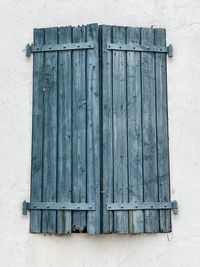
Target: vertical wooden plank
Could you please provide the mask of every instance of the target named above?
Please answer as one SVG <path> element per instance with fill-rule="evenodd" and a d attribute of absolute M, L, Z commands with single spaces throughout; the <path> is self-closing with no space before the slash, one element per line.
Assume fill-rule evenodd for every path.
<path fill-rule="evenodd" d="M 142 117 L 143 127 L 143 165 L 144 187 L 144 201 L 158 201 L 158 195 L 157 172 L 157 164 L 156 141 L 156 121 L 155 98 L 155 57 L 154 53 L 148 52 L 143 52 L 141 56 L 142 64 L 142 111 L 143 119 Z M 159 220 L 158 211 L 152 210 L 146 210 L 145 213 L 145 232 L 159 232 Z M 154 44 L 154 29 L 141 28 L 141 43 L 148 46 Z"/>
<path fill-rule="evenodd" d="M 44 53 L 35 53 L 33 56 L 33 104 L 32 127 L 32 163 L 31 170 L 32 174 L 31 183 L 31 201 L 36 201 L 40 202 L 42 199 L 42 165 L 43 135 L 43 75 Z M 41 211 L 37 210 L 38 211 L 31 211 L 30 218 L 30 232 L 35 233 L 41 233 Z M 40 45 L 44 44 L 44 29 L 34 29 L 34 45 Z"/>
<path fill-rule="evenodd" d="M 46 202 L 56 202 L 56 189 L 57 167 L 57 52 L 45 52 L 45 72 L 44 77 L 45 81 L 44 94 L 44 140 L 43 163 L 43 196 L 42 200 Z M 46 210 L 42 212 L 42 231 L 49 233 L 56 233 L 56 211 L 50 211 Z M 49 45 L 57 43 L 57 28 L 46 28 L 45 31 L 45 44 L 49 44 Z"/>
<path fill-rule="evenodd" d="M 170 201 L 170 188 L 169 167 L 169 159 L 168 136 L 168 132 L 167 109 L 167 79 L 166 74 L 167 76 L 166 61 L 166 55 L 161 53 L 156 53 L 156 108 L 157 114 L 156 112 L 157 120 L 157 151 L 158 171 L 159 193 L 159 201 Z M 161 209 L 160 214 L 160 232 L 171 232 L 171 214 L 170 210 L 165 211 Z M 166 46 L 166 35 L 164 29 L 155 29 L 155 45 L 161 45 Z"/>
<path fill-rule="evenodd" d="M 103 233 L 111 233 L 113 230 L 113 211 L 107 211 L 107 203 L 111 203 L 114 201 L 113 188 L 113 116 L 112 109 L 113 111 L 112 86 L 112 51 L 107 49 L 107 43 L 112 43 L 112 27 L 103 25 L 102 28 L 102 52 L 101 50 L 102 56 L 102 104 L 101 108 L 103 113 L 102 119 L 103 125 L 102 124 L 103 138 L 103 158 L 102 162 L 103 166 L 102 165 L 103 171 L 103 186 L 102 190 L 103 198 Z"/>
<path fill-rule="evenodd" d="M 72 177 L 71 168 L 71 148 L 72 150 L 71 141 L 71 118 L 71 90 L 72 92 L 71 83 L 72 85 L 71 76 L 71 57 L 72 51 L 60 51 L 58 57 L 58 171 L 57 202 L 66 202 L 71 203 L 71 175 Z M 57 233 L 71 233 L 71 211 L 57 211 Z M 58 42 L 62 44 L 71 43 L 71 26 L 67 27 L 59 28 L 58 35 Z"/>
<path fill-rule="evenodd" d="M 113 54 L 113 140 L 114 162 L 114 202 L 123 203 L 128 203 L 128 183 L 127 160 L 127 124 L 126 93 L 126 51 L 114 51 Z M 129 229 L 128 228 L 128 211 L 114 211 L 114 231 L 121 233 L 127 233 Z M 124 27 L 113 26 L 113 43 L 126 43 L 126 28 Z"/>
<path fill-rule="evenodd" d="M 100 138 L 99 101 L 99 76 L 98 37 L 98 24 L 92 24 L 87 26 L 86 30 L 87 32 L 87 41 L 93 41 L 95 44 L 95 48 L 87 50 L 87 114 L 87 201 L 96 203 L 96 211 L 88 211 L 87 216 L 87 232 L 90 234 L 100 234 Z"/>
<path fill-rule="evenodd" d="M 127 52 L 127 108 L 128 112 L 127 116 L 128 120 L 128 160 L 129 182 L 129 202 L 143 202 L 143 182 L 142 159 L 142 128 L 141 121 L 142 123 L 141 112 L 141 67 L 140 52 Z M 129 211 L 129 231 L 132 233 L 140 233 L 144 232 L 144 212 L 140 210 L 141 211 Z M 140 44 L 140 28 L 127 27 L 127 44 Z"/>
<path fill-rule="evenodd" d="M 86 73 L 85 69 L 86 65 L 86 50 L 74 50 L 73 53 L 73 81 L 72 79 L 73 87 L 73 150 L 73 202 L 86 202 L 86 172 L 87 174 L 86 157 L 86 103 Z M 86 230 L 86 211 L 73 211 L 73 231 L 79 231 L 81 232 Z M 86 38 L 85 28 L 84 26 L 80 27 L 73 28 L 73 42 L 85 42 Z"/>

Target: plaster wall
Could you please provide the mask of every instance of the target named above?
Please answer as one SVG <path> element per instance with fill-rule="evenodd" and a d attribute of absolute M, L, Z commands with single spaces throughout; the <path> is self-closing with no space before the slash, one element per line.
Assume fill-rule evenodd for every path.
<path fill-rule="evenodd" d="M 200 94 L 200 0 L 194 0 L 122 0 L 69 0 L 53 0 L 49 1 L 41 0 L 30 1 L 22 0 L 0 0 L 0 212 L 0 267 L 94 267 L 123 267 L 140 266 L 175 267 L 200 266 L 200 210 L 199 205 L 200 195 Z M 26 44 L 33 41 L 33 28 L 85 24 L 94 22 L 101 24 L 109 24 L 148 27 L 164 27 L 167 31 L 167 40 L 174 45 L 174 57 L 168 60 L 169 134 L 170 142 L 171 187 L 172 199 L 178 199 L 180 210 L 179 216 L 173 216 L 173 232 L 169 234 L 135 235 L 112 235 L 90 236 L 86 234 L 74 234 L 68 237 L 47 236 L 29 234 L 29 217 L 21 215 L 21 204 L 24 199 L 28 200 L 30 187 L 32 87 L 32 58 L 26 58 L 23 50 Z"/>

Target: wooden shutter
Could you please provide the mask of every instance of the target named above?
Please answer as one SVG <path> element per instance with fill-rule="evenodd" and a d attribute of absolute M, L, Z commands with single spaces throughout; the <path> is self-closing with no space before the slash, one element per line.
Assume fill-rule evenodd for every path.
<path fill-rule="evenodd" d="M 69 210 L 65 211 L 59 210 L 47 210 L 54 204 L 49 205 L 45 210 L 31 210 L 31 218 L 30 231 L 34 233 L 61 233 L 82 232 L 86 231 L 93 234 L 100 232 L 100 176 L 99 137 L 100 133 L 99 126 L 99 68 L 98 45 L 98 25 L 89 25 L 87 26 L 39 29 L 34 30 L 34 46 L 49 45 L 45 47 L 53 51 L 38 52 L 34 54 L 33 89 L 33 129 L 32 152 L 32 168 L 31 201 L 36 202 L 80 203 L 79 207 L 75 210 Z M 59 51 L 54 50 L 54 44 L 70 44 L 72 43 L 81 44 L 75 49 Z M 95 203 L 95 211 L 77 211 L 82 208 L 81 203 Z M 93 42 L 95 48 L 87 49 L 80 49 L 86 42 Z"/>
<path fill-rule="evenodd" d="M 166 54 L 171 55 L 171 47 L 166 47 L 165 29 L 139 28 L 91 24 L 86 26 L 39 29 L 34 30 L 34 46 L 27 46 L 27 56 L 33 51 L 33 119 L 31 203 L 24 203 L 24 214 L 27 209 L 31 210 L 30 231 L 34 233 L 58 233 L 87 232 L 92 234 L 117 232 L 118 233 L 171 232 L 171 209 L 177 210 L 177 206 L 171 202 L 170 195 L 167 106 L 167 77 Z"/>
<path fill-rule="evenodd" d="M 169 174 L 168 132 L 167 119 L 167 93 L 166 70 L 166 54 L 147 51 L 153 46 L 165 46 L 166 42 L 164 29 L 153 29 L 139 28 L 111 26 L 103 26 L 102 31 L 102 45 L 103 49 L 102 64 L 103 68 L 102 89 L 103 94 L 102 99 L 103 121 L 102 125 L 103 129 L 103 190 L 103 232 L 133 233 L 152 232 L 167 232 L 171 231 L 171 219 L 170 210 L 162 210 L 160 209 L 130 210 L 126 208 L 136 203 L 134 207 L 139 208 L 138 203 L 170 202 Z M 144 51 L 133 51 L 139 44 L 146 48 Z M 112 202 L 119 206 L 119 210 L 112 210 Z M 112 44 L 119 44 L 116 49 Z M 109 204 L 110 211 L 108 211 L 108 202 Z"/>

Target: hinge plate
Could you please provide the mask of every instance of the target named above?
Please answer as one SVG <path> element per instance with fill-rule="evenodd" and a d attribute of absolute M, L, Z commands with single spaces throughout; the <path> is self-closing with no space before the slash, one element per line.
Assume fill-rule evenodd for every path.
<path fill-rule="evenodd" d="M 26 47 L 26 56 L 29 57 L 31 56 L 31 53 L 42 52 L 62 51 L 71 50 L 91 49 L 93 49 L 95 46 L 94 42 L 83 42 L 79 43 L 75 43 L 59 44 L 39 45 L 33 45 L 27 44 Z"/>
<path fill-rule="evenodd" d="M 148 202 L 122 203 L 108 203 L 107 206 L 107 210 L 113 211 L 114 210 L 173 210 L 173 213 L 176 214 L 178 213 L 178 205 L 177 201 L 174 201 L 170 202 Z"/>
<path fill-rule="evenodd" d="M 163 53 L 167 53 L 169 57 L 172 57 L 173 55 L 173 48 L 171 44 L 170 45 L 166 47 L 167 46 L 156 46 L 140 45 L 135 43 L 131 44 L 122 44 L 112 43 L 108 43 L 107 45 L 107 49 L 110 50 L 127 51 L 144 52 L 150 52 Z"/>
<path fill-rule="evenodd" d="M 22 205 L 22 212 L 25 216 L 26 215 L 28 210 L 67 210 L 75 210 L 80 211 L 82 210 L 87 211 L 85 210 L 94 211 L 95 209 L 95 203 L 74 203 L 56 202 L 28 202 L 24 201 Z"/>

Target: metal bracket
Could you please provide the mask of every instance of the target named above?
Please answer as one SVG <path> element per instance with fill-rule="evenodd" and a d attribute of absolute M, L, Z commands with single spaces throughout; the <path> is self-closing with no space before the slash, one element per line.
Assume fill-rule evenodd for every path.
<path fill-rule="evenodd" d="M 31 55 L 31 46 L 32 45 L 28 44 L 26 46 L 25 52 L 26 50 L 26 57 L 30 57 Z"/>
<path fill-rule="evenodd" d="M 122 44 L 108 43 L 107 45 L 107 49 L 110 50 L 127 51 L 144 52 L 150 52 L 163 53 L 167 53 L 169 57 L 172 57 L 173 55 L 173 48 L 171 44 L 170 45 L 166 47 L 167 46 L 150 46 L 146 45 L 132 44 Z"/>
<path fill-rule="evenodd" d="M 174 214 L 178 214 L 179 210 L 178 209 L 178 203 L 175 199 L 173 202 L 172 200 L 172 210 Z"/>
<path fill-rule="evenodd" d="M 173 57 L 173 47 L 171 43 L 167 48 L 168 50 L 168 55 L 169 57 Z"/>
<path fill-rule="evenodd" d="M 174 214 L 178 214 L 178 205 L 177 201 L 174 201 L 170 202 L 147 202 L 129 203 L 108 203 L 107 206 L 107 210 L 111 210 L 109 211 L 116 210 L 172 210 Z"/>
<path fill-rule="evenodd" d="M 95 46 L 94 42 L 84 42 L 80 43 L 76 43 L 58 44 L 40 45 L 33 45 L 27 44 L 26 47 L 26 56 L 29 57 L 31 56 L 31 53 L 42 52 L 60 51 L 73 50 L 89 49 L 93 49 Z"/>
<path fill-rule="evenodd" d="M 76 203 L 54 202 L 28 202 L 24 201 L 22 204 L 22 214 L 25 215 L 26 215 L 28 210 L 67 210 L 82 210 L 86 211 L 87 210 L 94 211 L 95 209 L 95 203 Z"/>

